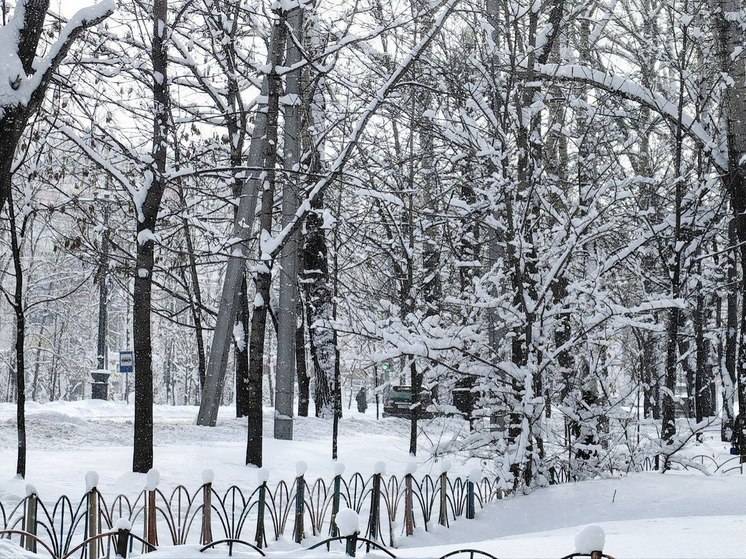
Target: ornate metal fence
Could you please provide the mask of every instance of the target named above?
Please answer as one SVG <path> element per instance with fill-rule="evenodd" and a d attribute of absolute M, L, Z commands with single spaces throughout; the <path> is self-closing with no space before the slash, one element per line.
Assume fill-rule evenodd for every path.
<path fill-rule="evenodd" d="M 418 478 L 411 474 L 401 476 L 377 474 L 367 477 L 355 472 L 350 478 L 338 474 L 330 480 L 318 479 L 311 481 L 300 475 L 291 482 L 281 481 L 273 485 L 265 481 L 254 488 L 233 485 L 222 491 L 215 488 L 211 479 L 193 492 L 181 484 L 169 491 L 160 489 L 154 484 L 131 496 L 121 494 L 109 499 L 93 485 L 77 503 L 65 495 L 54 501 L 45 501 L 30 485 L 26 497 L 12 507 L 0 501 L 0 537 L 12 539 L 29 551 L 44 552 L 54 558 L 85 557 L 92 559 L 110 555 L 120 543 L 117 539 L 123 529 L 127 534 L 128 550 L 142 551 L 164 545 L 200 544 L 206 546 L 223 542 L 227 544 L 249 544 L 260 550 L 284 535 L 299 543 L 309 536 L 336 536 L 335 515 L 342 508 L 354 509 L 365 524 L 360 536 L 387 547 L 393 547 L 400 536 L 411 535 L 418 527 L 426 531 L 436 524 L 447 526 L 457 518 L 474 518 L 477 511 L 509 494 L 498 478 L 473 479 L 450 476 L 446 473 Z M 553 476 L 557 482 L 568 479 L 566 474 L 556 470 Z"/>
<path fill-rule="evenodd" d="M 222 491 L 215 488 L 211 478 L 193 492 L 181 484 L 169 491 L 158 488 L 157 480 L 134 496 L 117 495 L 109 499 L 99 491 L 94 481 L 79 502 L 63 496 L 54 501 L 44 501 L 30 485 L 26 497 L 13 506 L 0 502 L 0 537 L 13 540 L 26 550 L 45 553 L 56 559 L 76 557 L 94 559 L 111 555 L 118 549 L 145 551 L 163 545 L 173 546 L 193 544 L 209 547 L 220 545 L 247 545 L 259 550 L 285 535 L 300 543 L 307 537 L 338 536 L 334 517 L 341 508 L 354 509 L 364 523 L 360 536 L 384 547 L 395 547 L 398 537 L 412 535 L 417 528 L 428 531 L 435 525 L 447 527 L 457 518 L 472 519 L 479 510 L 510 495 L 511 489 L 498 478 L 452 477 L 445 472 L 439 475 L 416 478 L 410 473 L 401 476 L 377 474 L 366 477 L 358 472 L 347 478 L 340 474 L 330 479 L 307 480 L 302 474 L 290 482 L 282 481 L 272 485 L 264 480 L 255 488 L 233 485 Z M 572 480 L 566 465 L 559 464 L 549 469 L 547 477 L 551 485 Z M 717 469 L 721 472 L 736 470 L 734 465 L 726 462 Z M 687 462 L 689 466 L 707 461 L 695 456 Z M 642 469 L 653 469 L 653 461 L 645 463 Z"/>

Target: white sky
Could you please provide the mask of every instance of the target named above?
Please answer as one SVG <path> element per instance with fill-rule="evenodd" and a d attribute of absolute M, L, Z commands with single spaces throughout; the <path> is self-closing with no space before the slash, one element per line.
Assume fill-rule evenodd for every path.
<path fill-rule="evenodd" d="M 61 13 L 64 17 L 69 17 L 75 13 L 78 9 L 95 4 L 99 0 L 50 0 L 50 8 L 56 12 Z"/>

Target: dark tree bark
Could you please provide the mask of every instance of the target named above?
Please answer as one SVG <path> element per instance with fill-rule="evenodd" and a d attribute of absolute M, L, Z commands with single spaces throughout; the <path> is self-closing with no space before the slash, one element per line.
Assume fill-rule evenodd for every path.
<path fill-rule="evenodd" d="M 262 467 L 263 420 L 262 407 L 264 354 L 267 317 L 270 303 L 271 272 L 266 261 L 260 261 L 255 283 L 256 294 L 252 316 L 249 344 L 249 400 L 248 429 L 246 463 Z M 277 131 L 279 108 L 279 96 L 281 88 L 281 80 L 276 68 L 282 64 L 286 33 L 286 20 L 284 12 L 280 12 L 273 27 L 270 43 L 271 51 L 269 55 L 270 71 L 266 78 L 267 96 L 265 135 L 263 143 L 263 152 L 264 182 L 262 186 L 260 225 L 260 234 L 271 231 L 275 184 L 275 166 L 277 162 Z"/>
<path fill-rule="evenodd" d="M 297 323 L 295 344 L 296 358 L 296 370 L 298 390 L 298 416 L 303 417 L 308 417 L 310 398 L 309 389 L 310 381 L 307 370 L 306 361 L 305 326 L 304 313 L 303 309 L 304 305 L 299 297 L 297 313 L 298 318 Z"/>
<path fill-rule="evenodd" d="M 23 277 L 21 237 L 18 230 L 13 199 L 12 189 L 8 194 L 8 213 L 15 284 L 12 304 L 15 316 L 16 328 L 15 345 L 16 401 L 17 407 L 16 411 L 17 429 L 17 462 L 16 475 L 25 479 L 26 471 L 26 447 L 25 404 L 26 399 L 25 390 L 25 354 L 24 350 L 25 338 L 25 311 L 23 297 Z"/>
<path fill-rule="evenodd" d="M 154 235 L 156 228 L 157 217 L 165 187 L 166 158 L 170 124 L 170 106 L 168 88 L 167 57 L 167 41 L 168 29 L 167 22 L 168 0 L 154 0 L 152 14 L 153 33 L 151 55 L 153 70 L 153 90 L 154 110 L 152 160 L 150 167 L 151 181 L 138 215 L 136 244 L 137 248 L 133 303 L 133 329 L 135 364 L 135 405 L 133 459 L 133 471 L 145 473 L 153 467 L 153 384 L 151 319 L 152 275 L 154 267 L 155 249 Z"/>
<path fill-rule="evenodd" d="M 726 252 L 727 291 L 726 300 L 725 352 L 725 374 L 723 378 L 723 402 L 726 419 L 734 419 L 734 406 L 735 390 L 737 383 L 737 371 L 736 362 L 738 350 L 738 277 L 737 262 L 738 252 L 736 248 L 738 241 L 738 236 L 736 230 L 736 221 L 733 217 L 728 224 L 728 246 L 732 248 Z"/>
<path fill-rule="evenodd" d="M 746 157 L 746 73 L 745 54 L 743 50 L 743 31 L 737 18 L 731 16 L 743 9 L 741 0 L 719 0 L 718 7 L 717 22 L 721 71 L 729 75 L 733 83 L 725 91 L 723 104 L 727 133 L 728 157 L 728 171 L 723 180 L 729 194 L 734 215 L 735 231 L 739 247 L 742 274 L 740 287 L 741 291 L 740 344 L 738 348 L 735 369 L 737 380 L 740 425 L 746 424 L 746 344 L 742 342 L 746 337 Z M 746 448 L 740 448 L 741 462 L 746 462 Z M 730 308 L 728 320 L 730 326 Z"/>
<path fill-rule="evenodd" d="M 710 346 L 704 335 L 706 318 L 705 309 L 705 298 L 702 292 L 702 284 L 700 280 L 697 285 L 696 307 L 694 317 L 694 321 L 696 352 L 696 360 L 694 390 L 695 400 L 694 405 L 696 422 L 700 423 L 704 417 L 708 417 L 712 414 L 710 396 L 710 369 L 708 365 Z"/>
<path fill-rule="evenodd" d="M 337 333 L 330 325 L 333 309 L 333 292 L 329 277 L 328 252 L 322 214 L 324 203 L 323 197 L 319 197 L 314 204 L 314 211 L 307 216 L 303 244 L 302 284 L 305 294 L 310 353 L 313 366 L 315 382 L 315 413 L 317 417 L 332 417 L 333 395 L 337 347 Z"/>
<path fill-rule="evenodd" d="M 234 329 L 235 386 L 236 398 L 236 418 L 246 417 L 250 414 L 249 380 L 249 359 L 248 355 L 249 345 L 249 322 L 250 316 L 248 302 L 248 288 L 246 275 L 244 275 L 239 293 L 237 314 Z"/>

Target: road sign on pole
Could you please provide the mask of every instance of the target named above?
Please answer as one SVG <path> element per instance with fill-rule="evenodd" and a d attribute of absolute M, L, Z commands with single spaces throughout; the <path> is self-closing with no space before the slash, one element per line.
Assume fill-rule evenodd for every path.
<path fill-rule="evenodd" d="M 133 351 L 126 350 L 119 352 L 119 372 L 125 374 L 134 373 L 134 360 Z"/>

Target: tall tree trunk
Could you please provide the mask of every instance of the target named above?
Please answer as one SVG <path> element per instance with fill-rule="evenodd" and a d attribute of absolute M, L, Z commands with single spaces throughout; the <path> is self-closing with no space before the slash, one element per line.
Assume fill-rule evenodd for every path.
<path fill-rule="evenodd" d="M 734 212 L 735 230 L 738 242 L 742 268 L 741 291 L 740 344 L 734 369 L 737 376 L 740 425 L 746 425 L 746 334 L 746 156 L 746 76 L 746 54 L 743 49 L 743 32 L 739 18 L 734 15 L 743 11 L 743 4 L 741 0 L 719 0 L 718 5 L 720 9 L 716 19 L 719 37 L 720 70 L 730 77 L 732 83 L 725 91 L 723 105 L 727 131 L 728 161 L 728 171 L 724 181 L 730 196 L 732 208 Z M 741 462 L 746 462 L 746 443 L 740 448 Z"/>
<path fill-rule="evenodd" d="M 206 365 L 204 337 L 202 319 L 202 300 L 199 275 L 197 269 L 197 260 L 187 210 L 188 206 L 182 181 L 177 179 L 176 186 L 181 207 L 181 225 L 183 229 L 190 282 L 187 282 L 186 276 L 183 266 L 179 269 L 188 297 L 191 316 L 194 326 L 198 365 L 198 376 L 200 393 L 204 386 Z M 181 158 L 178 143 L 175 137 L 174 146 L 174 156 L 178 167 Z"/>
<path fill-rule="evenodd" d="M 239 293 L 237 315 L 234 324 L 235 387 L 236 399 L 236 418 L 248 417 L 250 404 L 249 391 L 249 359 L 248 355 L 249 345 L 249 323 L 250 317 L 248 301 L 248 288 L 246 274 L 244 274 Z"/>
<path fill-rule="evenodd" d="M 198 425 L 214 426 L 224 385 L 226 370 L 238 304 L 238 299 L 245 273 L 245 265 L 249 252 L 248 241 L 253 231 L 259 188 L 262 188 L 262 215 L 264 215 L 264 201 L 269 187 L 274 193 L 274 163 L 276 156 L 277 99 L 279 95 L 280 83 L 276 68 L 282 61 L 286 33 L 284 12 L 279 10 L 274 12 L 275 17 L 271 33 L 267 61 L 270 71 L 262 80 L 262 97 L 267 99 L 267 106 L 261 106 L 256 114 L 249 149 L 247 165 L 250 169 L 249 176 L 242 184 L 238 207 L 233 226 L 233 237 L 239 241 L 233 246 L 222 288 L 219 310 L 213 336 L 202 399 L 197 420 Z M 261 456 L 261 434 L 255 441 L 252 434 L 257 429 L 261 432 L 261 377 L 263 353 L 255 359 L 253 353 L 257 347 L 263 352 L 265 311 L 255 318 L 252 314 L 249 346 L 248 401 L 249 407 L 249 446 L 256 450 L 257 440 Z M 270 273 L 261 262 L 257 272 L 255 309 L 261 309 L 263 305 L 269 305 L 269 288 L 267 284 L 265 295 L 262 275 Z M 270 179 L 257 170 L 263 167 L 272 173 Z M 260 405 L 258 410 L 252 408 L 258 396 Z M 262 332 L 255 332 L 257 323 L 261 323 Z M 257 306 L 256 301 L 263 297 L 262 306 Z M 267 160 L 268 153 L 272 162 L 271 167 Z M 269 144 L 273 137 L 276 144 Z M 266 231 L 271 232 L 271 213 L 270 226 Z"/>
<path fill-rule="evenodd" d="M 286 20 L 284 12 L 280 12 L 272 29 L 269 58 L 270 72 L 264 80 L 263 88 L 266 93 L 267 109 L 257 114 L 250 150 L 254 149 L 255 143 L 262 148 L 261 159 L 264 168 L 263 177 L 260 222 L 260 239 L 271 232 L 275 185 L 275 167 L 277 160 L 277 129 L 281 83 L 277 70 L 282 63 L 286 33 Z M 270 303 L 271 272 L 267 262 L 260 261 L 258 265 L 255 286 L 254 309 L 251 318 L 251 327 L 249 343 L 249 407 L 246 463 L 262 467 L 263 416 L 262 409 L 263 382 L 263 374 L 265 355 L 265 340 L 267 316 Z M 263 133 L 260 137 L 256 131 L 259 126 Z M 258 252 L 261 258 L 261 247 Z"/>
<path fill-rule="evenodd" d="M 736 220 L 734 216 L 729 222 L 728 229 L 728 245 L 729 249 L 726 253 L 726 273 L 727 279 L 725 345 L 725 356 L 724 360 L 725 370 L 723 377 L 723 394 L 724 410 L 728 419 L 734 419 L 734 403 L 737 380 L 737 368 L 736 364 L 738 349 L 738 298 L 739 294 L 737 262 L 739 252 L 736 248 L 738 244 L 738 236 L 736 230 Z"/>
<path fill-rule="evenodd" d="M 41 345 L 46 323 L 49 314 L 45 312 L 42 317 L 39 334 L 34 357 L 34 370 L 32 378 L 32 382 L 31 401 L 37 401 L 37 396 L 39 380 L 39 375 L 41 363 Z"/>
<path fill-rule="evenodd" d="M 11 247 L 15 279 L 14 294 L 12 303 L 15 316 L 15 355 L 16 401 L 17 407 L 16 411 L 17 431 L 17 460 L 16 475 L 21 478 L 26 478 L 26 459 L 25 392 L 25 353 L 24 349 L 25 337 L 25 311 L 23 297 L 23 272 L 21 257 L 21 240 L 17 226 L 12 189 L 8 193 L 7 203 L 11 243 Z"/>
<path fill-rule="evenodd" d="M 683 148 L 683 129 L 682 118 L 685 99 L 685 81 L 683 70 L 688 44 L 688 36 L 685 29 L 679 62 L 679 80 L 676 129 L 675 130 L 674 159 L 674 230 L 669 246 L 670 255 L 669 259 L 670 295 L 673 300 L 680 298 L 682 285 L 682 246 L 688 239 L 682 228 L 683 202 L 685 183 L 682 164 Z M 668 318 L 665 375 L 665 389 L 662 400 L 662 420 L 661 437 L 665 445 L 672 445 L 676 433 L 675 416 L 675 393 L 678 361 L 679 331 L 683 316 L 681 310 L 677 305 L 670 309 Z M 663 469 L 667 468 L 668 457 Z"/>
<path fill-rule="evenodd" d="M 710 390 L 710 378 L 708 364 L 710 344 L 705 338 L 705 324 L 706 320 L 705 307 L 705 297 L 702 293 L 702 283 L 700 280 L 697 285 L 696 306 L 694 317 L 694 321 L 696 352 L 695 383 L 694 389 L 695 399 L 695 412 L 696 422 L 700 423 L 704 417 L 709 417 L 711 413 Z"/>
<path fill-rule="evenodd" d="M 306 218 L 302 242 L 302 255 L 299 274 L 304 292 L 310 355 L 315 383 L 314 399 L 316 416 L 330 418 L 334 412 L 335 392 L 339 390 L 335 380 L 338 376 L 337 332 L 331 324 L 335 310 L 334 294 L 329 271 L 329 253 L 324 221 L 325 198 L 322 194 L 311 203 L 311 211 Z M 308 165 L 311 177 L 323 172 L 322 154 L 324 145 L 323 140 L 316 132 L 324 129 L 325 111 L 324 83 L 322 75 L 312 80 L 310 67 L 304 75 L 303 83 L 304 103 L 302 133 L 304 154 L 309 158 Z M 308 21 L 307 43 L 309 52 L 316 53 L 322 49 L 318 44 L 320 30 L 316 29 L 317 14 L 311 11 Z"/>
<path fill-rule="evenodd" d="M 295 344 L 298 301 L 297 293 L 298 233 L 291 235 L 280 254 L 277 361 L 274 432 L 275 439 L 293 440 L 294 388 L 296 375 Z M 283 186 L 282 209 L 282 226 L 286 226 L 294 217 L 298 207 L 299 185 L 299 174 L 301 163 L 301 68 L 287 73 L 284 117 L 284 167 L 286 171 Z M 304 45 L 304 13 L 305 7 L 301 5 L 289 12 L 287 18 L 291 34 L 287 39 L 286 66 L 292 67 L 301 61 L 300 45 Z"/>
<path fill-rule="evenodd" d="M 135 405 L 133 459 L 133 471 L 144 473 L 153 467 L 153 382 L 151 317 L 152 275 L 154 267 L 155 232 L 158 212 L 165 187 L 165 178 L 170 119 L 170 109 L 168 87 L 167 54 L 168 27 L 167 22 L 168 0 L 153 0 L 153 33 L 151 55 L 153 70 L 154 119 L 153 128 L 152 163 L 149 170 L 151 181 L 142 205 L 138 210 L 136 267 L 133 300 L 133 321 L 135 368 Z"/>

